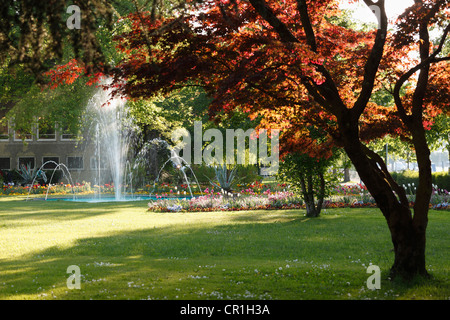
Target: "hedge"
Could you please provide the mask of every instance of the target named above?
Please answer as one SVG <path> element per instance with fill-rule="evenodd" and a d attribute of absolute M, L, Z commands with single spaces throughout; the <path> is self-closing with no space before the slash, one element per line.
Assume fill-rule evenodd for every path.
<path fill-rule="evenodd" d="M 407 170 L 400 172 L 392 172 L 391 174 L 398 184 L 403 185 L 413 184 L 413 182 L 416 187 L 418 185 L 419 175 L 418 171 Z M 438 186 L 439 189 L 444 189 L 450 191 L 450 175 L 446 172 L 433 172 L 432 175 L 432 183 Z"/>

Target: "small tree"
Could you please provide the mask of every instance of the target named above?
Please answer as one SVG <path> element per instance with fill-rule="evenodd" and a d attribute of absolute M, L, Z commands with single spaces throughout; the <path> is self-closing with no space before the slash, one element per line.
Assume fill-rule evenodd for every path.
<path fill-rule="evenodd" d="M 278 177 L 292 186 L 296 190 L 300 192 L 305 203 L 306 207 L 306 216 L 311 217 L 318 217 L 322 208 L 325 199 L 329 194 L 333 185 L 337 182 L 337 178 L 327 173 L 333 161 L 333 158 L 315 158 L 303 153 L 295 152 L 286 155 L 280 163 Z"/>

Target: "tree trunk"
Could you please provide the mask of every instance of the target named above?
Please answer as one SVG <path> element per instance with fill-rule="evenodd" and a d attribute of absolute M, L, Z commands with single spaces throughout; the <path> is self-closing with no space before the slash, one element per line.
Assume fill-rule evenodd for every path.
<path fill-rule="evenodd" d="M 344 149 L 351 160 L 360 177 L 375 200 L 387 222 L 394 247 L 395 258 L 390 273 L 391 278 L 400 277 L 406 279 L 410 279 L 418 274 L 427 275 L 425 264 L 425 249 L 428 205 L 430 199 L 427 188 L 431 180 L 431 164 L 429 160 L 429 149 L 423 146 L 423 141 L 417 141 L 418 145 L 421 145 L 422 149 L 417 156 L 421 176 L 417 193 L 418 203 L 415 204 L 413 217 L 408 201 L 405 190 L 396 183 L 389 173 L 383 159 L 359 142 L 358 127 L 347 125 L 343 135 Z M 430 165 L 427 169 L 428 162 Z"/>
<path fill-rule="evenodd" d="M 394 246 L 395 258 L 394 263 L 390 271 L 390 276 L 392 279 L 399 276 L 407 280 L 411 280 L 414 276 L 419 275 L 427 276 L 428 275 L 425 264 L 425 250 L 426 238 L 425 229 L 420 226 L 415 226 L 412 219 L 410 210 L 405 208 L 392 209 L 391 218 L 388 222 L 392 240 Z"/>
<path fill-rule="evenodd" d="M 314 203 L 314 197 L 309 195 L 308 200 L 305 200 L 306 210 L 306 216 L 309 217 L 317 217 L 320 215 L 320 211 L 318 210 L 317 209 Z"/>
<path fill-rule="evenodd" d="M 344 176 L 343 180 L 344 184 L 345 182 L 349 182 L 350 180 L 350 171 L 348 167 L 345 167 L 344 170 Z"/>
<path fill-rule="evenodd" d="M 306 217 L 319 217 L 322 207 L 324 199 L 325 189 L 325 181 L 324 177 L 322 173 L 318 173 L 318 177 L 320 182 L 320 189 L 317 195 L 317 205 L 316 203 L 314 191 L 314 178 L 310 173 L 300 179 L 301 186 L 306 209 Z"/>
<path fill-rule="evenodd" d="M 450 174 L 450 132 L 448 135 L 447 145 L 448 157 L 448 174 Z"/>

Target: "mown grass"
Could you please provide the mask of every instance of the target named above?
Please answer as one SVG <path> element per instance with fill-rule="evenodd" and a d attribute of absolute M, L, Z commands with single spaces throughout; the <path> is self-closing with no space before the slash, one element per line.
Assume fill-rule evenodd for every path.
<path fill-rule="evenodd" d="M 390 236 L 384 219 L 377 209 L 327 209 L 318 219 L 305 218 L 303 210 L 288 210 L 188 213 L 148 213 L 146 202 L 108 203 L 78 203 L 59 201 L 24 201 L 22 197 L 0 199 L 0 299 L 233 299 L 450 299 L 450 277 L 449 240 L 450 212 L 430 211 L 427 246 L 427 265 L 432 280 L 418 279 L 412 284 L 388 281 L 387 277 L 393 258 Z M 369 290 L 366 285 L 367 267 L 371 264 L 378 265 L 382 272 L 381 290 Z M 71 265 L 78 265 L 81 271 L 81 289 L 67 289 L 67 267 Z"/>

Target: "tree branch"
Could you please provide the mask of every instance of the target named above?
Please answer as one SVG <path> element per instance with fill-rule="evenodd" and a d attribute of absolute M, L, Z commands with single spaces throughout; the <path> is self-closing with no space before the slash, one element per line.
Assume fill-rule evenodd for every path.
<path fill-rule="evenodd" d="M 387 29 L 387 16 L 385 10 L 385 0 L 380 0 L 376 3 L 369 0 L 363 0 L 366 4 L 377 16 L 379 26 L 373 47 L 364 68 L 365 70 L 361 91 L 358 98 L 353 107 L 353 109 L 357 118 L 363 113 L 371 96 L 374 85 L 376 75 L 378 71 L 379 65 L 383 55 L 384 47 L 386 41 Z"/>
<path fill-rule="evenodd" d="M 342 101 L 335 83 L 327 69 L 323 65 L 312 63 L 315 67 L 325 78 L 324 84 L 318 85 L 308 77 L 303 78 L 308 80 L 305 82 L 305 86 L 310 94 L 314 97 L 318 103 L 333 114 L 339 117 L 339 110 L 346 108 Z M 297 0 L 297 8 L 299 12 L 302 26 L 306 36 L 306 40 L 312 51 L 317 53 L 317 44 L 315 35 L 308 12 L 308 8 L 306 2 L 303 0 Z"/>
<path fill-rule="evenodd" d="M 435 58 L 441 52 L 446 41 L 445 41 L 447 37 L 450 32 L 450 23 L 445 29 L 437 49 L 429 56 L 423 60 L 417 65 L 402 75 L 397 81 L 394 87 L 394 93 L 393 91 L 395 105 L 396 104 L 399 115 L 404 123 L 408 124 L 409 120 L 409 116 L 407 115 L 400 96 L 400 91 L 405 82 L 415 73 L 422 68 L 427 65 L 438 62 L 450 60 L 450 57 Z"/>
<path fill-rule="evenodd" d="M 290 31 L 285 24 L 281 22 L 278 18 L 265 2 L 264 0 L 248 0 L 261 17 L 270 24 L 280 37 L 282 42 L 288 43 L 290 42 L 294 43 L 298 43 L 299 41 Z"/>
<path fill-rule="evenodd" d="M 307 43 L 310 47 L 313 52 L 317 52 L 317 45 L 313 28 L 312 27 L 308 13 L 307 6 L 306 2 L 303 0 L 297 0 L 297 7 L 300 14 L 300 16 L 304 31 L 305 31 Z"/>
<path fill-rule="evenodd" d="M 375 152 L 363 144 L 361 144 L 363 150 L 366 155 L 375 167 L 378 166 L 379 171 L 384 177 L 386 181 L 391 187 L 394 192 L 398 195 L 400 203 L 407 206 L 410 204 L 406 196 L 406 191 L 401 187 L 398 184 L 392 177 L 389 172 L 386 165 L 381 157 Z"/>

